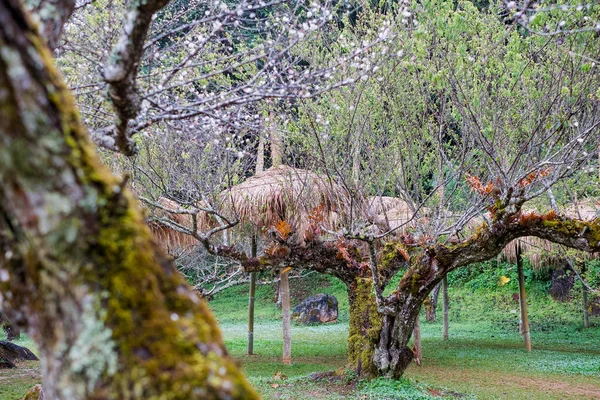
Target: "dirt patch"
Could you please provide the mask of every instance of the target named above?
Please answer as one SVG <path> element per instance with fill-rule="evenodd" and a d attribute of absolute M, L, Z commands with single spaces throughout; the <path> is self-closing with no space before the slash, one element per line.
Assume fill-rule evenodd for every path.
<path fill-rule="evenodd" d="M 40 361 L 17 361 L 15 363 L 18 368 L 7 370 L 0 370 L 0 385 L 4 382 L 12 382 L 25 379 L 38 379 L 41 383 L 41 376 Z"/>
<path fill-rule="evenodd" d="M 600 399 L 600 384 L 590 383 L 589 379 L 577 377 L 535 376 L 527 376 L 523 373 L 518 375 L 508 371 L 502 372 L 469 368 L 454 369 L 435 366 L 424 366 L 420 368 L 411 368 L 406 376 L 419 380 L 423 380 L 432 385 L 451 387 L 459 391 L 470 391 L 483 398 L 510 399 L 534 398 L 555 399 Z M 495 393 L 491 397 L 490 393 Z"/>
<path fill-rule="evenodd" d="M 533 387 L 536 391 L 543 392 L 553 392 L 551 393 L 561 392 L 570 395 L 574 395 L 589 399 L 600 399 L 600 387 L 592 385 L 580 383 L 575 385 L 568 383 L 557 381 L 524 377 L 513 376 L 511 380 L 513 384 L 526 388 L 532 389 Z"/>

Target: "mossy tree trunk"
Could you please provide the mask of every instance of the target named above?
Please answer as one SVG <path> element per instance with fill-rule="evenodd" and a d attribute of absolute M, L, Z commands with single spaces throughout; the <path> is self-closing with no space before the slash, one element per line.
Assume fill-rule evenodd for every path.
<path fill-rule="evenodd" d="M 187 399 L 230 398 L 249 399 L 258 397 L 227 353 L 215 321 L 206 305 L 188 286 L 170 261 L 158 250 L 135 199 L 101 163 L 81 123 L 72 98 L 53 65 L 50 54 L 17 0 L 1 0 L 0 6 L 0 145 L 0 292 L 2 301 L 11 312 L 9 317 L 28 327 L 41 353 L 45 396 L 51 399 Z"/>
<path fill-rule="evenodd" d="M 406 242 L 407 237 L 386 242 L 384 246 L 375 246 L 372 238 L 361 238 L 369 243 L 370 254 L 368 264 L 361 257 L 359 247 L 349 242 L 336 243 L 314 240 L 305 245 L 280 242 L 288 248 L 283 256 L 276 254 L 250 258 L 233 248 L 218 248 L 219 255 L 238 259 L 249 272 L 290 265 L 296 268 L 305 268 L 336 276 L 347 284 L 350 307 L 350 322 L 348 356 L 350 366 L 367 376 L 373 370 L 379 375 L 395 378 L 400 378 L 414 357 L 414 353 L 408 346 L 421 306 L 432 290 L 453 270 L 496 257 L 509 242 L 520 237 L 534 236 L 586 252 L 600 252 L 600 221 L 585 221 L 559 216 L 555 213 L 540 215 L 528 213 L 522 215 L 518 209 L 513 209 L 510 214 L 498 214 L 490 224 L 483 224 L 475 234 L 456 244 L 444 244 L 418 245 L 413 241 Z M 396 288 L 388 295 L 383 295 L 383 287 L 395 273 L 405 268 L 406 270 Z M 366 362 L 372 353 L 373 364 Z M 371 341 L 377 343 L 372 352 Z M 376 315 L 374 320 L 367 317 Z"/>
<path fill-rule="evenodd" d="M 384 315 L 379 341 L 374 354 L 374 362 L 381 376 L 397 379 L 401 377 L 406 369 L 412 361 L 414 357 L 414 353 L 408 346 L 419 312 L 422 300 L 413 299 L 405 302 L 401 310 L 397 313 Z"/>
<path fill-rule="evenodd" d="M 348 368 L 356 371 L 357 375 L 364 378 L 371 378 L 377 376 L 377 369 L 374 363 L 374 357 L 375 347 L 378 341 L 382 324 L 382 315 L 378 313 L 375 298 L 372 293 L 373 286 L 371 278 L 364 278 L 358 277 L 353 281 L 347 284 L 347 289 L 349 304 L 349 319 L 348 348 L 347 352 L 348 358 Z"/>

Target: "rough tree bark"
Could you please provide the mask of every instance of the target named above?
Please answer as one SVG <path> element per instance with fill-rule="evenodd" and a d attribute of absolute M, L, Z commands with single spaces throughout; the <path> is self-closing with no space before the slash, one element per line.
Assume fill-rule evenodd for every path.
<path fill-rule="evenodd" d="M 76 4 L 76 0 L 26 0 L 24 4 L 33 17 L 39 24 L 39 29 L 41 36 L 45 39 L 49 49 L 53 50 L 58 46 L 60 37 L 63 30 L 64 25 L 74 11 Z"/>
<path fill-rule="evenodd" d="M 347 354 L 348 360 L 347 368 L 354 370 L 359 377 L 370 378 L 377 376 L 377 369 L 374 363 L 374 353 L 376 344 L 379 340 L 379 336 L 382 324 L 382 315 L 378 312 L 375 298 L 372 293 L 372 279 L 369 277 L 358 277 L 352 282 L 346 283 L 349 303 L 349 322 L 348 345 Z"/>
<path fill-rule="evenodd" d="M 130 123 L 138 116 L 141 100 L 136 88 L 136 79 L 138 71 L 138 65 L 144 52 L 144 44 L 150 24 L 155 13 L 169 3 L 170 0 L 147 0 L 132 3 L 126 17 L 121 35 L 113 50 L 113 54 L 103 72 L 104 78 L 108 84 L 110 97 L 116 114 L 115 125 L 101 135 L 96 134 L 97 139 L 103 135 L 105 145 L 110 146 L 106 141 L 110 138 L 114 139 L 114 144 L 119 151 L 126 155 L 136 154 L 138 150 L 129 128 Z"/>
<path fill-rule="evenodd" d="M 378 299 L 378 309 L 384 314 L 382 328 L 378 345 L 375 352 L 375 363 L 381 375 L 396 378 L 400 377 L 412 360 L 412 352 L 407 346 L 421 305 L 432 289 L 452 270 L 495 257 L 510 241 L 523 236 L 534 236 L 577 249 L 590 252 L 600 250 L 600 221 L 583 221 L 559 216 L 553 212 L 543 215 L 523 213 L 517 208 L 510 213 L 504 213 L 495 217 L 489 226 L 485 224 L 472 236 L 457 244 L 450 245 L 436 244 L 429 246 L 406 247 L 402 253 L 408 255 L 408 269 L 401 279 L 397 288 L 390 296 Z M 407 243 L 401 242 L 396 247 L 400 248 Z"/>
<path fill-rule="evenodd" d="M 0 184 L 0 295 L 12 318 L 27 326 L 38 346 L 42 359 L 43 381 L 46 398 L 57 399 L 119 398 L 132 399 L 257 398 L 256 394 L 244 379 L 234 361 L 228 356 L 215 321 L 207 307 L 187 285 L 170 261 L 158 250 L 135 199 L 101 163 L 81 123 L 72 98 L 53 65 L 50 53 L 17 0 L 0 0 Z"/>

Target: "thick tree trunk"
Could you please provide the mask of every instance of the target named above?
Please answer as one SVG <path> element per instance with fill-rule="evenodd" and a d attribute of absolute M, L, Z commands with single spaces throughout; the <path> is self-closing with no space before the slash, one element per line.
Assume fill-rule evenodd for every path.
<path fill-rule="evenodd" d="M 0 143 L 0 294 L 12 314 L 8 316 L 27 326 L 38 346 L 42 360 L 43 382 L 46 398 L 75 400 L 92 398 L 159 399 L 257 398 L 256 394 L 244 379 L 234 361 L 228 356 L 215 321 L 206 305 L 189 287 L 170 261 L 161 253 L 144 221 L 143 215 L 135 199 L 101 163 L 80 121 L 72 98 L 52 64 L 51 55 L 16 0 L 0 0 Z"/>
<path fill-rule="evenodd" d="M 447 269 L 439 264 L 437 260 L 432 257 L 433 252 L 426 251 L 419 255 L 413 254 L 411 258 L 413 262 L 408 266 L 407 270 L 401 279 L 396 290 L 389 297 L 378 299 L 378 307 L 384 314 L 382 327 L 379 340 L 374 355 L 374 362 L 380 375 L 390 378 L 397 379 L 401 377 L 408 366 L 415 357 L 415 353 L 420 353 L 419 338 L 416 338 L 414 353 L 408 346 L 411 336 L 417 325 L 420 310 L 424 301 L 436 285 L 445 277 Z"/>
<path fill-rule="evenodd" d="M 288 271 L 283 270 L 281 274 L 280 286 L 281 290 L 282 304 L 283 328 L 283 347 L 282 362 L 287 365 L 291 365 L 291 323 L 290 300 L 290 293 Z"/>
<path fill-rule="evenodd" d="M 397 379 L 401 377 L 406 369 L 414 358 L 414 353 L 408 346 L 422 300 L 414 298 L 403 303 L 399 313 L 392 315 L 384 315 L 380 338 L 374 354 L 374 362 L 378 370 L 380 375 L 390 378 Z"/>
<path fill-rule="evenodd" d="M 349 315 L 350 319 L 349 324 L 348 349 L 348 368 L 354 370 L 359 377 L 370 378 L 377 376 L 377 369 L 374 363 L 374 355 L 375 347 L 379 340 L 379 336 L 382 324 L 382 316 L 378 313 L 375 298 L 372 293 L 372 280 L 369 278 L 356 278 L 354 282 L 347 284 L 347 288 L 349 303 Z"/>

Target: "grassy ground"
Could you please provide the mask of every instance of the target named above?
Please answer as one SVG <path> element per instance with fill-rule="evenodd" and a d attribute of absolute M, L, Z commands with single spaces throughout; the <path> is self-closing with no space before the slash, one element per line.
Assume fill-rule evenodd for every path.
<path fill-rule="evenodd" d="M 456 323 L 451 325 L 451 338 L 446 343 L 440 339 L 441 325 L 422 323 L 424 355 L 422 367 L 411 366 L 406 375 L 413 383 L 419 382 L 426 387 L 418 393 L 439 391 L 443 393 L 454 392 L 467 397 L 486 399 L 584 399 L 600 398 L 600 329 L 595 328 L 581 332 L 565 330 L 551 333 L 536 333 L 532 335 L 535 350 L 528 354 L 523 348 L 521 337 L 516 333 L 507 333 L 488 325 Z M 266 398 L 362 398 L 371 394 L 371 398 L 420 398 L 416 397 L 402 397 L 403 391 L 392 390 L 392 386 L 404 386 L 404 391 L 416 389 L 405 382 L 377 382 L 355 386 L 352 382 L 337 382 L 333 385 L 313 381 L 307 377 L 312 373 L 343 368 L 345 359 L 346 324 L 341 323 L 312 327 L 294 327 L 292 331 L 293 343 L 293 365 L 285 366 L 280 363 L 281 341 L 280 321 L 264 322 L 256 325 L 255 356 L 246 356 L 246 326 L 242 323 L 225 323 L 222 327 L 228 347 L 234 355 L 242 360 L 246 372 L 252 382 Z"/>
<path fill-rule="evenodd" d="M 273 288 L 260 287 L 257 296 L 257 324 L 255 330 L 255 356 L 246 356 L 247 331 L 246 327 L 247 287 L 235 288 L 214 300 L 211 305 L 221 323 L 225 340 L 233 355 L 240 359 L 250 380 L 266 399 L 346 398 L 401 399 L 454 398 L 504 399 L 600 399 L 600 328 L 581 329 L 581 315 L 576 297 L 571 303 L 557 303 L 547 296 L 545 283 L 529 280 L 533 352 L 526 352 L 518 331 L 518 304 L 513 298 L 514 286 L 497 287 L 495 276 L 488 277 L 488 282 L 465 285 L 456 276 L 451 291 L 451 312 L 450 341 L 441 341 L 441 323 L 422 323 L 424 356 L 422 367 L 410 366 L 404 381 L 378 381 L 356 384 L 352 381 L 316 382 L 308 377 L 311 373 L 344 368 L 347 328 L 347 307 L 343 286 L 334 281 L 322 280 L 307 283 L 291 282 L 304 296 L 322 291 L 335 294 L 340 300 L 340 322 L 323 326 L 293 327 L 293 366 L 284 366 L 279 362 L 282 344 L 279 312 L 272 302 Z M 499 270 L 498 274 L 510 275 L 510 271 Z M 593 322 L 600 325 L 600 320 L 596 317 Z"/>
<path fill-rule="evenodd" d="M 247 286 L 233 288 L 219 295 L 210 304 L 220 323 L 226 343 L 232 354 L 240 360 L 250 380 L 266 399 L 428 399 L 454 398 L 469 399 L 600 399 L 600 318 L 596 317 L 591 321 L 597 326 L 582 330 L 577 294 L 572 303 L 556 303 L 546 295 L 547 283 L 529 280 L 529 302 L 531 313 L 533 350 L 530 354 L 524 350 L 521 336 L 517 333 L 518 303 L 512 298 L 516 289 L 509 284 L 498 288 L 495 275 L 482 280 L 456 276 L 451 279 L 450 340 L 442 342 L 440 323 L 422 323 L 424 357 L 422 367 L 411 366 L 402 381 L 377 380 L 369 382 L 355 382 L 350 374 L 342 379 L 332 380 L 329 376 L 317 381 L 310 376 L 315 373 L 343 369 L 345 361 L 348 316 L 347 301 L 343 285 L 334 280 L 314 277 L 302 282 L 292 280 L 293 304 L 309 295 L 322 292 L 335 294 L 340 303 L 339 322 L 320 326 L 292 326 L 293 364 L 288 367 L 280 363 L 282 342 L 280 312 L 273 303 L 273 288 L 269 286 L 258 287 L 257 294 L 255 341 L 255 356 L 246 356 L 247 326 Z M 39 381 L 39 363 L 27 363 L 18 370 L 0 371 L 0 400 L 18 399 L 29 388 Z M 496 274 L 510 276 L 511 271 L 499 269 Z M 32 348 L 32 342 L 25 338 L 19 343 Z"/>
<path fill-rule="evenodd" d="M 40 361 L 28 361 L 26 362 L 17 363 L 18 369 L 10 369 L 6 370 L 0 369 L 0 400 L 12 400 L 21 398 L 28 390 L 36 384 L 41 382 L 41 376 L 39 371 Z M 23 334 L 20 339 L 14 342 L 14 343 L 28 348 L 36 353 L 37 351 L 32 340 Z M 4 340 L 3 332 L 0 331 L 0 340 Z"/>

